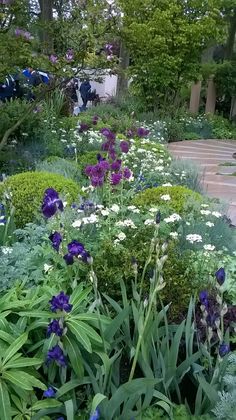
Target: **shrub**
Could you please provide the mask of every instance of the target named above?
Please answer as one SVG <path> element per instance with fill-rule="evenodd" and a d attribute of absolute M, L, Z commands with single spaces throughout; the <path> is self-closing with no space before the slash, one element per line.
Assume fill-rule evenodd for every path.
<path fill-rule="evenodd" d="M 139 207 L 161 206 L 166 205 L 172 210 L 180 214 L 187 214 L 193 205 L 194 201 L 202 201 L 202 196 L 199 194 L 185 187 L 181 186 L 172 186 L 170 187 L 163 187 L 149 188 L 142 192 L 136 195 L 136 196 L 133 200 L 133 204 Z M 161 197 L 165 195 L 169 195 L 172 200 L 164 201 Z"/>
<path fill-rule="evenodd" d="M 82 173 L 83 175 L 84 171 L 84 170 L 87 165 L 95 165 L 97 162 L 97 154 L 102 152 L 100 151 L 90 151 L 83 154 L 78 157 L 78 163 Z"/>
<path fill-rule="evenodd" d="M 15 208 L 15 222 L 17 227 L 21 227 L 34 219 L 34 215 L 40 208 L 44 192 L 48 188 L 53 188 L 61 194 L 65 194 L 69 203 L 71 203 L 76 200 L 80 190 L 78 185 L 73 181 L 67 179 L 61 175 L 44 172 L 25 172 L 9 177 L 5 182 L 0 185 L 0 197 L 6 189 L 12 193 L 12 203 Z"/>

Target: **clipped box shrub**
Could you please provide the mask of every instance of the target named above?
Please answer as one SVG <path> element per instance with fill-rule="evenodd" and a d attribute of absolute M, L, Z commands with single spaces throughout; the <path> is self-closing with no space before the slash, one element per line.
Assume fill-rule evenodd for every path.
<path fill-rule="evenodd" d="M 172 186 L 170 187 L 161 187 L 149 188 L 144 191 L 137 194 L 133 200 L 133 204 L 139 207 L 162 206 L 164 205 L 181 215 L 187 212 L 192 208 L 193 208 L 196 201 L 201 202 L 203 199 L 201 195 L 183 186 Z M 166 195 L 170 195 L 170 200 L 166 201 L 161 198 L 161 197 Z"/>
<path fill-rule="evenodd" d="M 69 204 L 76 200 L 80 191 L 79 185 L 73 181 L 65 178 L 62 175 L 45 172 L 24 172 L 7 178 L 5 182 L 0 185 L 0 197 L 3 195 L 4 191 L 10 191 L 12 195 L 12 203 L 15 209 L 15 222 L 17 227 L 23 227 L 25 224 L 33 221 L 35 213 L 41 210 L 40 209 L 44 193 L 47 188 L 53 188 L 60 194 L 65 197 Z"/>

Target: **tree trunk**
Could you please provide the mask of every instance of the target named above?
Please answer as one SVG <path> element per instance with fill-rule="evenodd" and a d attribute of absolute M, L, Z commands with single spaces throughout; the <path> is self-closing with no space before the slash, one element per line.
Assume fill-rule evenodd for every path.
<path fill-rule="evenodd" d="M 120 50 L 120 72 L 118 75 L 117 85 L 117 89 L 116 93 L 118 97 L 119 96 L 125 95 L 126 92 L 127 94 L 128 86 L 128 80 L 126 75 L 126 71 L 129 65 L 129 54 L 125 46 L 123 41 L 121 41 Z"/>
<path fill-rule="evenodd" d="M 236 9 L 235 7 L 233 15 L 230 19 L 228 34 L 227 43 L 226 42 L 225 58 L 226 60 L 230 60 L 232 58 L 234 46 L 236 30 Z"/>
<path fill-rule="evenodd" d="M 42 24 L 41 33 L 41 39 L 43 52 L 47 54 L 52 52 L 53 50 L 53 39 L 50 33 L 50 24 L 53 20 L 53 0 L 39 0 L 40 8 L 41 12 L 40 14 L 41 26 Z"/>

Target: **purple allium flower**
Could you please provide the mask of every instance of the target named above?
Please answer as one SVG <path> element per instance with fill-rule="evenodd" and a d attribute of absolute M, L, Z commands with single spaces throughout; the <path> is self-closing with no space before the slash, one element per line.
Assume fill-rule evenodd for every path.
<path fill-rule="evenodd" d="M 203 306 L 208 307 L 209 302 L 208 299 L 208 292 L 204 290 L 205 291 L 201 291 L 199 295 L 199 299 L 202 305 L 205 305 Z"/>
<path fill-rule="evenodd" d="M 126 134 L 127 137 L 129 138 L 133 137 L 134 133 L 132 129 L 129 129 Z"/>
<path fill-rule="evenodd" d="M 112 173 L 111 176 L 111 184 L 114 185 L 114 186 L 119 184 L 122 179 L 122 174 L 120 173 Z"/>
<path fill-rule="evenodd" d="M 72 255 L 70 254 L 65 254 L 63 257 L 63 258 L 65 261 L 67 265 L 72 265 L 74 263 L 74 259 Z"/>
<path fill-rule="evenodd" d="M 108 161 L 107 160 L 103 160 L 103 159 L 99 161 L 99 164 L 98 164 L 103 171 L 109 171 L 110 167 L 110 165 Z"/>
<path fill-rule="evenodd" d="M 128 153 L 129 149 L 129 143 L 126 141 L 121 141 L 120 144 L 120 148 L 123 153 Z"/>
<path fill-rule="evenodd" d="M 111 167 L 112 170 L 115 171 L 119 171 L 121 167 L 122 162 L 121 159 L 117 159 L 116 161 L 112 162 Z"/>
<path fill-rule="evenodd" d="M 59 251 L 59 248 L 62 241 L 62 237 L 60 233 L 59 232 L 55 232 L 53 233 L 49 236 L 49 240 L 50 239 L 52 243 L 52 247 L 57 251 Z"/>
<path fill-rule="evenodd" d="M 146 129 L 142 127 L 141 127 L 137 129 L 137 136 L 140 137 L 145 137 L 149 134 L 149 130 Z"/>
<path fill-rule="evenodd" d="M 96 157 L 97 157 L 98 162 L 103 161 L 101 160 L 105 160 L 105 157 L 104 159 L 100 153 L 98 153 Z"/>
<path fill-rule="evenodd" d="M 94 176 L 92 176 L 91 181 L 91 185 L 94 187 L 99 187 L 103 186 L 104 182 L 104 177 Z"/>
<path fill-rule="evenodd" d="M 123 176 L 125 179 L 129 179 L 132 175 L 132 173 L 128 167 L 125 167 L 123 171 Z"/>
<path fill-rule="evenodd" d="M 222 356 L 222 358 L 227 354 L 230 352 L 230 346 L 224 342 L 222 342 L 219 347 L 219 354 L 221 358 Z"/>
<path fill-rule="evenodd" d="M 72 310 L 72 306 L 69 302 L 69 296 L 67 295 L 62 291 L 56 296 L 53 296 L 49 303 L 51 306 L 51 308 L 50 308 L 52 312 L 56 312 L 58 310 L 67 312 L 67 313 L 71 311 Z"/>
<path fill-rule="evenodd" d="M 51 387 L 49 387 L 45 392 L 44 390 L 43 396 L 46 398 L 53 398 L 56 394 L 55 390 Z"/>
<path fill-rule="evenodd" d="M 58 193 L 52 188 L 49 188 L 45 191 L 43 200 L 42 209 L 43 215 L 47 218 L 53 217 L 59 208 L 60 211 L 63 211 L 63 204 L 59 197 Z"/>
<path fill-rule="evenodd" d="M 47 337 L 48 337 L 52 334 L 56 334 L 58 336 L 62 336 L 63 332 L 63 329 L 60 325 L 60 324 L 59 320 L 54 320 L 50 322 L 47 329 Z"/>
<path fill-rule="evenodd" d="M 58 61 L 58 57 L 55 55 L 51 54 L 49 58 L 49 60 L 52 64 L 56 64 Z"/>
<path fill-rule="evenodd" d="M 88 130 L 89 128 L 88 124 L 84 123 L 81 123 L 79 129 L 79 133 L 82 133 Z"/>
<path fill-rule="evenodd" d="M 76 240 L 73 240 L 72 242 L 67 245 L 68 250 L 69 254 L 73 256 L 77 256 L 81 254 L 84 250 L 84 245 Z"/>
<path fill-rule="evenodd" d="M 47 359 L 46 363 L 49 364 L 54 361 L 60 365 L 60 366 L 65 367 L 67 363 L 67 361 L 62 349 L 59 345 L 56 345 L 49 350 L 47 355 Z"/>
<path fill-rule="evenodd" d="M 72 61 L 74 58 L 74 53 L 72 49 L 68 49 L 65 56 L 67 61 Z"/>
<path fill-rule="evenodd" d="M 116 158 L 116 153 L 114 147 L 110 147 L 109 152 L 109 157 L 113 160 L 117 159 Z"/>
<path fill-rule="evenodd" d="M 100 411 L 99 413 L 98 407 L 91 415 L 89 419 L 90 420 L 99 420 L 100 416 Z"/>
<path fill-rule="evenodd" d="M 84 171 L 87 176 L 91 176 L 92 174 L 93 165 L 87 165 Z"/>
<path fill-rule="evenodd" d="M 100 131 L 102 135 L 103 134 L 106 137 L 108 141 L 113 143 L 114 142 L 116 137 L 114 133 L 113 132 L 112 133 L 110 129 L 106 128 L 102 128 Z"/>
<path fill-rule="evenodd" d="M 160 209 L 156 214 L 156 220 L 155 218 L 156 224 L 160 224 L 161 220 L 161 214 Z"/>
<path fill-rule="evenodd" d="M 221 267 L 215 274 L 216 279 L 219 285 L 222 286 L 225 281 L 226 274 L 224 268 Z"/>

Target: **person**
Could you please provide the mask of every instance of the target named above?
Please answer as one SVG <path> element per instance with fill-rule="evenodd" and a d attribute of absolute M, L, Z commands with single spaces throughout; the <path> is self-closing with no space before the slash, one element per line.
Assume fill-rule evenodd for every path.
<path fill-rule="evenodd" d="M 15 97 L 16 97 L 16 86 L 15 81 L 12 75 L 8 75 L 6 78 L 4 83 L 0 83 L 0 100 L 5 103 L 6 102 Z"/>
<path fill-rule="evenodd" d="M 83 103 L 82 110 L 86 110 L 87 102 L 88 102 L 91 89 L 91 85 L 90 84 L 89 79 L 86 79 L 85 81 L 81 83 L 80 88 L 80 93 Z"/>

